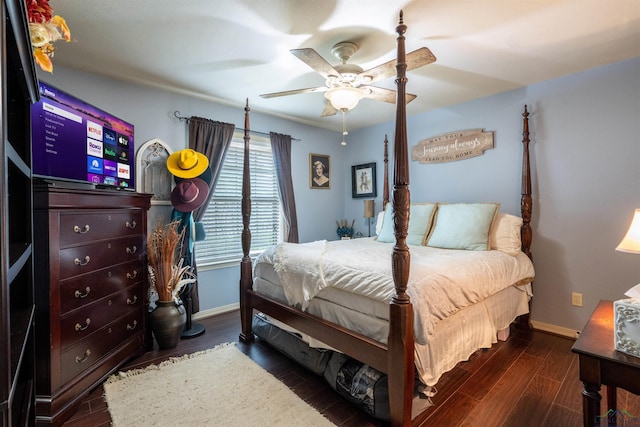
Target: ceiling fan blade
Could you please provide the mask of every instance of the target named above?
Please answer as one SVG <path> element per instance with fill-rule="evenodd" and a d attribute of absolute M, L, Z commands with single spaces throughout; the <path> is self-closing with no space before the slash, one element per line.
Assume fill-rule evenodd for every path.
<path fill-rule="evenodd" d="M 396 91 L 394 90 L 372 86 L 361 86 L 360 88 L 368 89 L 369 93 L 364 97 L 376 100 L 390 103 L 395 104 L 397 95 Z M 405 95 L 405 99 L 407 104 L 417 97 L 416 95 L 407 93 Z"/>
<path fill-rule="evenodd" d="M 325 106 L 321 114 L 321 117 L 332 116 L 336 114 L 337 114 L 338 110 L 327 100 L 325 104 Z"/>
<path fill-rule="evenodd" d="M 293 90 L 285 91 L 265 94 L 261 94 L 260 97 L 265 98 L 271 98 L 291 95 L 304 93 L 323 92 L 327 91 L 329 89 L 324 86 L 320 87 L 308 88 Z"/>
<path fill-rule="evenodd" d="M 372 83 L 376 81 L 396 75 L 396 59 L 392 60 L 360 73 L 358 77 L 362 78 L 367 83 Z M 436 58 L 430 50 L 425 46 L 406 55 L 407 71 L 435 62 Z"/>
<path fill-rule="evenodd" d="M 289 50 L 292 54 L 312 68 L 326 79 L 330 76 L 342 77 L 338 71 L 313 49 L 309 48 L 302 48 L 300 49 L 295 49 Z"/>

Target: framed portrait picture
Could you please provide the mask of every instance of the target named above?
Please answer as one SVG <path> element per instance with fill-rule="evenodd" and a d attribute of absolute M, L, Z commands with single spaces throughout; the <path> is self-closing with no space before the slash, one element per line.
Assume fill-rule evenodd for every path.
<path fill-rule="evenodd" d="M 314 154 L 310 154 L 309 160 L 310 174 L 310 189 L 330 189 L 330 155 Z"/>
<path fill-rule="evenodd" d="M 376 163 L 369 163 L 365 164 L 357 165 L 352 166 L 352 198 L 367 198 L 376 197 L 377 193 L 376 178 Z"/>

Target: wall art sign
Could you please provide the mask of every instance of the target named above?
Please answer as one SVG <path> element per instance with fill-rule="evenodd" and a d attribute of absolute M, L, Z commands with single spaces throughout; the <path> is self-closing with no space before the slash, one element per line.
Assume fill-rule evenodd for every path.
<path fill-rule="evenodd" d="M 483 154 L 485 150 L 494 148 L 493 131 L 485 132 L 481 129 L 469 129 L 439 135 L 422 140 L 416 145 L 412 147 L 412 160 L 422 163 L 442 163 L 462 160 L 478 156 Z"/>

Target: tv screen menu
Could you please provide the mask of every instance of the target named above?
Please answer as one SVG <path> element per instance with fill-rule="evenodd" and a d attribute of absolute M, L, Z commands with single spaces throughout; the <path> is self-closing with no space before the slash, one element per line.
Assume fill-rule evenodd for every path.
<path fill-rule="evenodd" d="M 32 117 L 33 173 L 38 176 L 68 180 L 87 182 L 98 185 L 134 188 L 134 126 L 53 86 L 40 82 L 41 100 L 32 106 L 31 113 Z"/>

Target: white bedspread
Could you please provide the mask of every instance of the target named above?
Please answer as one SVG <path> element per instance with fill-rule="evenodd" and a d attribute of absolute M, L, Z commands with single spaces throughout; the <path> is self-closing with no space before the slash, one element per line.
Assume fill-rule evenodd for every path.
<path fill-rule="evenodd" d="M 533 265 L 526 255 L 521 253 L 514 257 L 499 251 L 476 251 L 450 250 L 410 245 L 411 263 L 407 292 L 414 306 L 415 318 L 414 330 L 416 341 L 424 344 L 438 321 L 507 287 L 531 282 L 534 276 Z M 261 254 L 255 262 L 272 262 L 289 303 L 305 310 L 311 300 L 324 288 L 332 286 L 347 292 L 358 293 L 388 304 L 395 293 L 391 268 L 391 253 L 393 245 L 366 238 L 341 241 L 319 241 L 303 244 L 283 243 Z"/>

